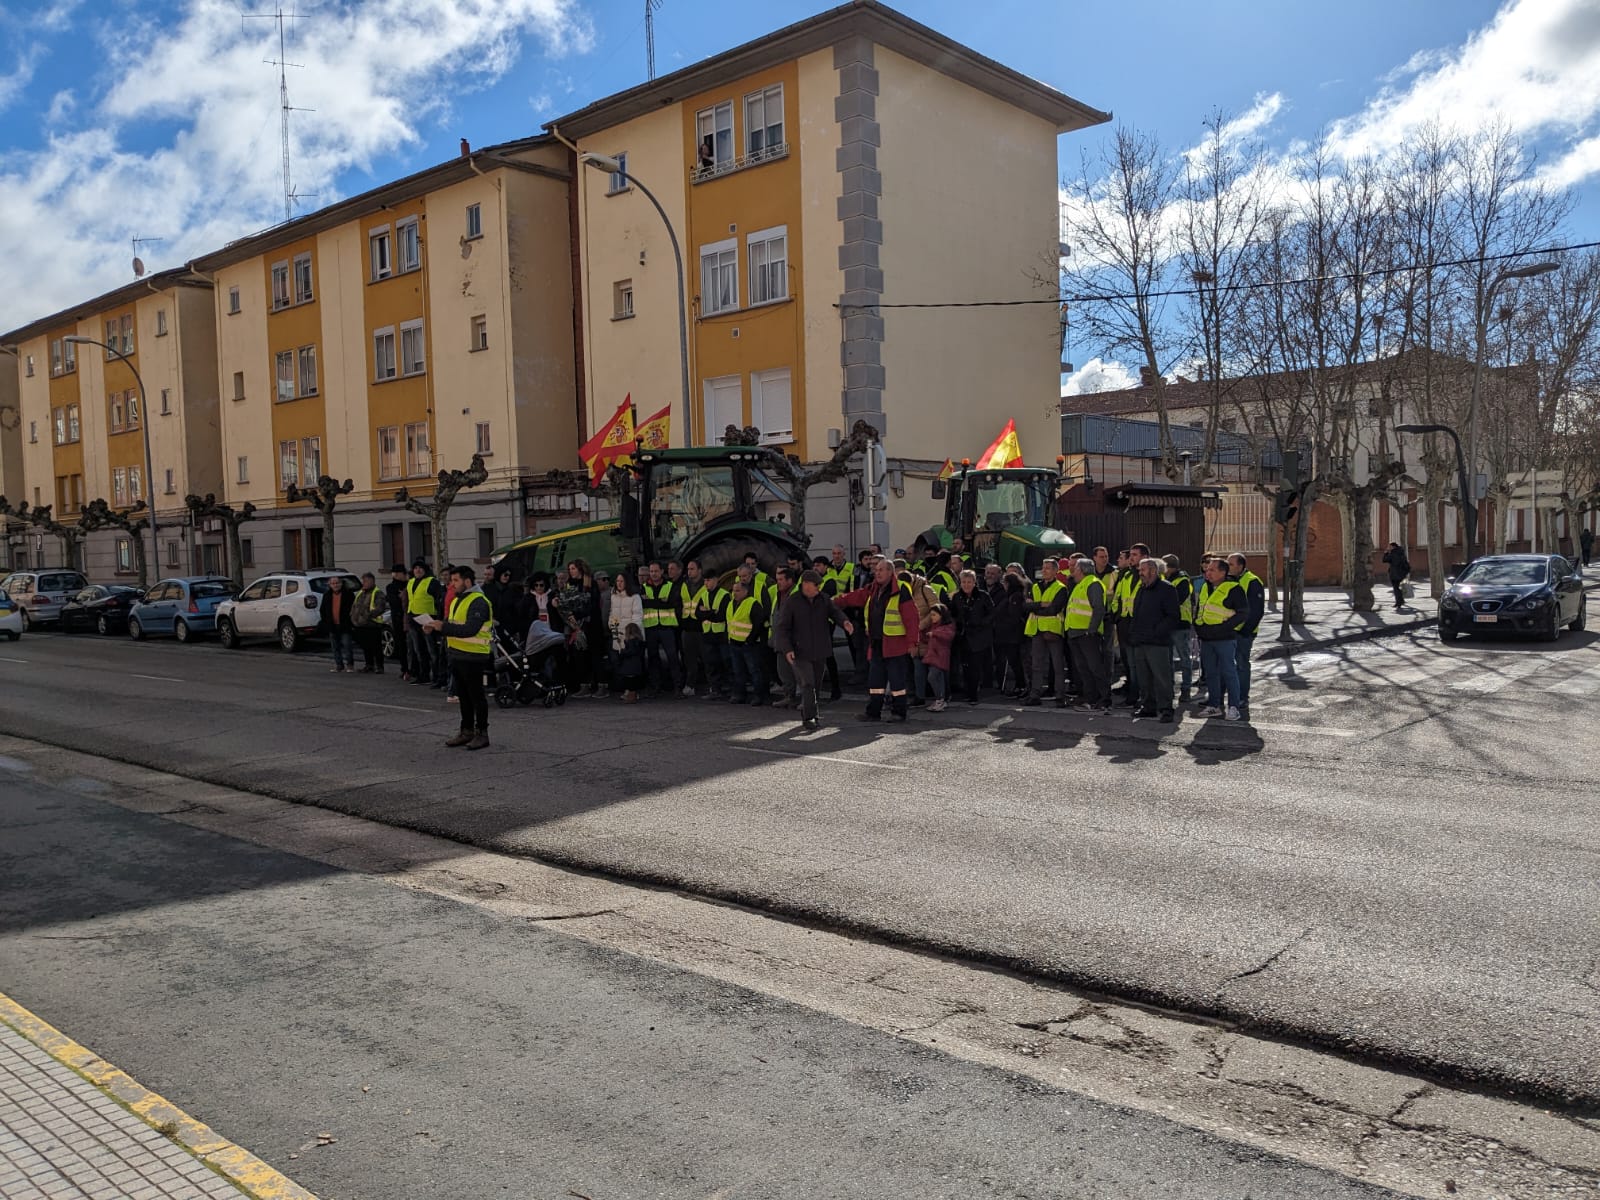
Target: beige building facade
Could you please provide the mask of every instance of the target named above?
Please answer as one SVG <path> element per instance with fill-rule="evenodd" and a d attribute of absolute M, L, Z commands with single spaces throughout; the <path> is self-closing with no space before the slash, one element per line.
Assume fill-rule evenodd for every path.
<path fill-rule="evenodd" d="M 980 452 L 1012 418 L 1031 461 L 1052 462 L 1058 441 L 1059 315 L 1053 303 L 978 308 L 973 301 L 1048 300 L 1058 254 L 1057 138 L 1109 116 L 1000 65 L 872 0 L 858 0 L 663 78 L 591 104 L 546 126 L 583 156 L 625 157 L 625 175 L 583 169 L 576 180 L 586 437 L 630 395 L 640 420 L 670 404 L 673 445 L 717 444 L 727 425 L 757 427 L 763 442 L 808 463 L 822 461 L 859 418 L 880 431 L 889 467 L 880 482 L 889 517 L 875 521 L 876 540 L 904 543 L 939 518 L 928 488 L 905 475 Z M 815 545 L 869 541 L 865 493 L 858 485 L 812 491 L 807 519 Z M 644 190 L 654 194 L 682 247 L 688 306 L 689 399 L 681 402 L 677 275 L 666 227 Z"/>

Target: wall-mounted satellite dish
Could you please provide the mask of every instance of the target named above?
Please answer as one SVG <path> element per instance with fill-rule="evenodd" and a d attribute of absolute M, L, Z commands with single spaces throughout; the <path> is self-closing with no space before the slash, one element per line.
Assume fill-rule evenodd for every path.
<path fill-rule="evenodd" d="M 136 255 L 132 260 L 132 268 L 136 277 L 141 277 L 146 273 L 146 268 L 142 259 Z"/>

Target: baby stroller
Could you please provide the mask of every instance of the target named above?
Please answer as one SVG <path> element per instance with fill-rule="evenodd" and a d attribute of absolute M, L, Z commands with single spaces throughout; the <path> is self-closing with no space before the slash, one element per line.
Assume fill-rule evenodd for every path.
<path fill-rule="evenodd" d="M 539 702 L 546 708 L 564 705 L 568 696 L 565 684 L 565 639 L 560 633 L 550 630 L 544 622 L 535 622 L 530 630 L 526 646 L 521 648 L 505 630 L 497 627 L 494 638 L 493 663 L 495 678 L 495 702 L 502 709 Z"/>

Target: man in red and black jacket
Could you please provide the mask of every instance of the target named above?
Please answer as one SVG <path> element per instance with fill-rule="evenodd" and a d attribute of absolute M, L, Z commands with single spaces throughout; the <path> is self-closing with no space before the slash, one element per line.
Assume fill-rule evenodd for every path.
<path fill-rule="evenodd" d="M 905 722 L 908 714 L 908 690 L 911 671 L 911 651 L 920 634 L 920 619 L 909 587 L 899 580 L 892 562 L 881 558 L 875 563 L 873 583 L 837 599 L 840 608 L 862 608 L 867 647 L 869 698 L 865 712 L 857 719 L 874 722 L 880 720 L 886 694 L 889 700 L 893 720 Z"/>

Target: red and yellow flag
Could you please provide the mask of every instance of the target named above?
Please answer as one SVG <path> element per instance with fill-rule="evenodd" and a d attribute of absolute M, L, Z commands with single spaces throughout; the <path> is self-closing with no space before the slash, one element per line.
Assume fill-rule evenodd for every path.
<path fill-rule="evenodd" d="M 633 407 L 630 394 L 622 403 L 614 414 L 579 451 L 580 458 L 590 472 L 592 484 L 598 486 L 610 466 L 616 463 L 629 461 L 638 448 L 635 432 Z"/>
<path fill-rule="evenodd" d="M 988 469 L 1012 467 L 1020 467 L 1024 465 L 1013 418 L 1008 421 L 998 437 L 976 461 L 975 465 L 977 469 Z"/>
<path fill-rule="evenodd" d="M 671 403 L 638 425 L 637 432 L 637 444 L 639 449 L 667 449 L 670 445 L 670 421 Z"/>
<path fill-rule="evenodd" d="M 937 476 L 938 480 L 945 481 L 953 478 L 956 473 L 956 468 L 951 459 L 947 457 Z"/>

